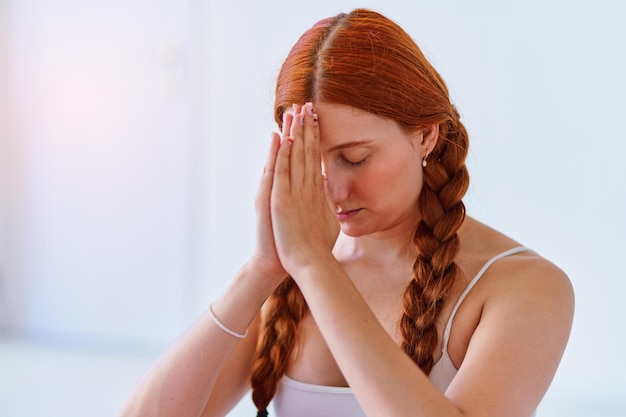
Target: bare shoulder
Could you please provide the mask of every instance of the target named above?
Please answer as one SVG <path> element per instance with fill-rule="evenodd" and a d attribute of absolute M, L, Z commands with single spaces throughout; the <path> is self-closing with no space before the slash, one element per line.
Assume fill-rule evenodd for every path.
<path fill-rule="evenodd" d="M 569 336 L 574 314 L 574 292 L 570 279 L 562 269 L 532 249 L 487 226 L 470 219 L 470 223 L 465 232 L 466 243 L 471 247 L 466 251 L 463 260 L 464 272 L 468 281 L 477 274 L 479 270 L 496 257 L 499 257 L 485 270 L 484 274 L 459 311 L 462 314 L 458 325 L 462 328 L 463 316 L 467 317 L 467 341 L 470 337 L 470 330 L 492 331 L 496 334 L 511 334 L 511 341 L 516 339 L 520 346 L 527 345 L 523 337 L 539 340 L 554 339 L 555 344 L 564 346 Z M 513 253 L 507 251 L 514 248 L 525 248 Z M 508 252 L 508 256 L 498 256 Z"/>
<path fill-rule="evenodd" d="M 490 269 L 488 274 L 498 278 L 489 280 L 492 285 L 498 286 L 500 290 L 520 295 L 526 294 L 535 297 L 555 296 L 559 295 L 566 299 L 573 298 L 573 290 L 570 279 L 564 271 L 550 261 L 535 252 L 528 250 L 499 260 Z"/>
<path fill-rule="evenodd" d="M 560 300 L 566 303 L 573 303 L 574 294 L 570 279 L 565 272 L 556 265 L 536 252 L 532 248 L 528 249 L 500 259 L 488 268 L 482 281 L 487 292 L 485 295 L 489 298 L 484 302 L 494 302 L 508 294 L 516 298 L 522 298 L 527 297 L 541 299 L 552 298 L 552 301 Z M 515 247 L 524 247 L 522 244 L 495 230 L 472 219 L 469 219 L 466 235 L 473 248 L 466 257 L 473 260 L 473 273 L 479 265 L 483 265 L 493 257 Z M 467 263 L 472 266 L 472 261 Z"/>
<path fill-rule="evenodd" d="M 467 349 L 457 374 L 446 393 L 453 401 L 472 411 L 467 415 L 513 415 L 510 410 L 517 410 L 518 415 L 530 415 L 545 393 L 555 373 L 569 338 L 574 311 L 574 292 L 567 274 L 554 264 L 531 250 L 519 252 L 500 258 L 489 267 L 468 297 L 468 302 L 462 309 L 471 320 L 467 320 L 467 329 L 474 329 L 466 338 Z M 499 233 L 481 225 L 473 224 L 471 231 L 465 230 L 465 242 L 476 243 L 475 247 L 468 250 L 463 259 L 466 272 L 476 272 L 480 265 L 498 254 L 522 245 Z M 489 397 L 491 401 L 485 402 L 479 399 Z"/>

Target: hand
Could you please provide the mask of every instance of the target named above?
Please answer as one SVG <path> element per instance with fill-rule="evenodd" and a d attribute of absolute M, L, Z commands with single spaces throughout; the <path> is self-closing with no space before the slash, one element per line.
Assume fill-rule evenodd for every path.
<path fill-rule="evenodd" d="M 274 181 L 274 169 L 278 150 L 280 146 L 281 139 L 280 135 L 276 133 L 272 133 L 272 138 L 270 148 L 268 153 L 259 188 L 255 199 L 256 221 L 257 230 L 256 233 L 256 246 L 252 258 L 249 263 L 256 270 L 269 279 L 277 279 L 276 286 L 288 275 L 281 263 L 276 250 L 271 222 L 270 205 L 270 199 L 273 181 Z"/>
<path fill-rule="evenodd" d="M 294 113 L 290 121 L 290 126 L 283 125 L 283 139 L 278 150 L 274 171 L 274 180 L 270 199 L 272 227 L 276 244 L 276 249 L 282 265 L 294 278 L 300 268 L 314 263 L 326 256 L 332 256 L 332 250 L 339 232 L 339 226 L 334 209 L 334 205 L 327 189 L 325 180 L 322 174 L 320 147 L 320 135 L 317 117 L 313 112 L 312 103 L 307 103 L 299 109 L 294 105 Z M 289 135 L 285 136 L 285 128 L 288 128 Z"/>

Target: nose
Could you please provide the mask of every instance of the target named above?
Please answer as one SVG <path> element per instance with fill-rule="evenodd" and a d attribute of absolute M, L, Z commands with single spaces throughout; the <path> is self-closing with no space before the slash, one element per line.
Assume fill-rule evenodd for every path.
<path fill-rule="evenodd" d="M 335 204 L 339 204 L 344 201 L 346 201 L 349 195 L 350 181 L 348 177 L 342 173 L 341 169 L 336 169 L 327 164 L 322 161 L 322 172 L 325 176 L 327 180 L 327 186 Z"/>

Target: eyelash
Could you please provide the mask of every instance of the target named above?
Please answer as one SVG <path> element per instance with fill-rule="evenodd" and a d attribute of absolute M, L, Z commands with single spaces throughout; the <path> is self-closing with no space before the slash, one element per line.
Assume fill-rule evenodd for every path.
<path fill-rule="evenodd" d="M 355 162 L 353 162 L 347 159 L 348 158 L 343 158 L 345 162 L 355 168 L 360 166 L 365 162 L 367 158 L 363 158 L 362 160 Z"/>

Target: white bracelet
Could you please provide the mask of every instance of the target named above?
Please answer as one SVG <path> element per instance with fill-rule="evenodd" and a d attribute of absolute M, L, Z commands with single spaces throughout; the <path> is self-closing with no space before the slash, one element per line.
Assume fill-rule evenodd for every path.
<path fill-rule="evenodd" d="M 242 339 L 246 337 L 248 333 L 248 330 L 246 329 L 245 333 L 241 334 L 234 331 L 225 326 L 214 314 L 212 310 L 213 305 L 212 303 L 209 307 L 208 313 L 217 326 L 227 333 L 237 338 Z"/>

